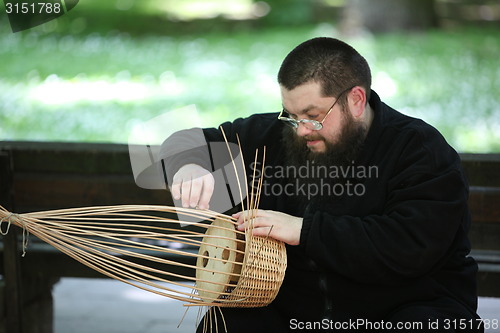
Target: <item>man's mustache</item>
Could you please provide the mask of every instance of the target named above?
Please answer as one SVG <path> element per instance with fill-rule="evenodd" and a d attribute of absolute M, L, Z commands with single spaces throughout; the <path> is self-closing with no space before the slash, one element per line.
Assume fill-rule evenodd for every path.
<path fill-rule="evenodd" d="M 308 141 L 320 141 L 324 140 L 324 138 L 320 136 L 316 135 L 309 135 L 301 137 L 300 136 L 301 141 L 305 142 Z"/>

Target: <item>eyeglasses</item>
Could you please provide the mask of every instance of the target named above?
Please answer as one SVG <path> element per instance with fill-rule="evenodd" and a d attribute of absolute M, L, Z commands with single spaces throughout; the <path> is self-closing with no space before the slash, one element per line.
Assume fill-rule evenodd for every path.
<path fill-rule="evenodd" d="M 296 129 L 298 128 L 300 123 L 302 123 L 304 127 L 308 129 L 317 131 L 323 129 L 323 123 L 327 117 L 331 112 L 343 94 L 349 91 L 355 87 L 350 87 L 352 88 L 347 89 L 340 93 L 334 103 L 324 117 L 322 121 L 313 120 L 307 119 L 302 119 L 298 120 L 285 116 L 281 116 L 286 112 L 283 108 L 278 117 L 278 119 L 283 121 L 286 124 Z"/>

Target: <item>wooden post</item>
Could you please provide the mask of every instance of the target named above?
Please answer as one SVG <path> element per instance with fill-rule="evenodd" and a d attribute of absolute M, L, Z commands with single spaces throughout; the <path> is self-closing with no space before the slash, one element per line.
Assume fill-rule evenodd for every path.
<path fill-rule="evenodd" d="M 2 324 L 5 332 L 14 333 L 22 333 L 22 299 L 19 253 L 17 241 L 17 228 L 11 228 L 6 236 L 3 236 L 4 247 L 3 252 L 4 278 L 4 287 L 2 303 L 3 313 L 1 314 L 2 318 Z M 9 151 L 0 151 L 0 204 L 5 208 L 9 210 L 13 210 L 13 195 L 12 162 L 11 156 Z"/>

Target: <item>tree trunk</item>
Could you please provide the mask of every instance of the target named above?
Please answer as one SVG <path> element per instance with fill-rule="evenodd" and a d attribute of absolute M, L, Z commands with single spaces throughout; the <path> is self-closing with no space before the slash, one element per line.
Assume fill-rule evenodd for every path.
<path fill-rule="evenodd" d="M 347 0 L 341 25 L 344 33 L 349 34 L 356 34 L 364 30 L 368 30 L 374 33 L 386 32 L 404 30 L 423 30 L 437 25 L 437 21 L 434 4 L 436 0 Z"/>

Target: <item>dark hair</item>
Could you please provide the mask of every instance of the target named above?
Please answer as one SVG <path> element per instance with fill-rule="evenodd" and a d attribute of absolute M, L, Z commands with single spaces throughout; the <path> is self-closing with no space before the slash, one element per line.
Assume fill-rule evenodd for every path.
<path fill-rule="evenodd" d="M 320 37 L 311 39 L 299 45 L 288 54 L 281 65 L 278 75 L 278 83 L 290 91 L 298 86 L 311 81 L 315 81 L 321 84 L 322 88 L 322 92 L 324 96 L 338 97 L 343 91 L 351 87 L 358 86 L 365 88 L 368 100 L 370 95 L 371 83 L 371 74 L 369 66 L 366 60 L 351 46 L 337 39 L 324 37 Z M 343 105 L 346 99 L 342 101 Z"/>

